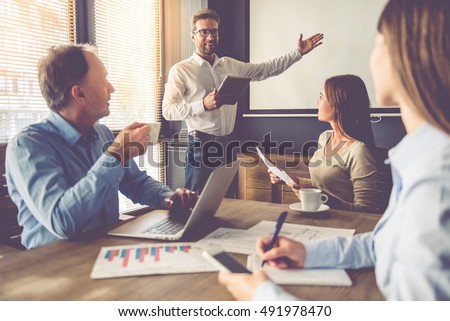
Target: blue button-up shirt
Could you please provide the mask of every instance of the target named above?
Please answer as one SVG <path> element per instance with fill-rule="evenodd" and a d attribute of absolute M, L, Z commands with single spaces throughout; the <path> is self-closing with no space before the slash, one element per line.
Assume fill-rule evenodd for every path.
<path fill-rule="evenodd" d="M 318 267 L 333 268 L 357 268 L 375 266 L 376 281 L 381 292 L 389 300 L 450 300 L 450 136 L 428 124 L 424 124 L 408 135 L 393 149 L 389 153 L 393 176 L 393 187 L 388 208 L 376 226 L 373 232 L 361 234 L 348 238 L 340 237 L 306 243 L 307 256 L 305 264 L 306 268 Z M 265 282 L 257 291 L 254 299 L 292 299 L 293 297 L 276 287 L 271 282 Z"/>
<path fill-rule="evenodd" d="M 59 239 L 69 239 L 83 232 L 107 226 L 118 221 L 119 213 L 118 190 L 136 203 L 146 204 L 155 207 L 163 207 L 165 198 L 173 194 L 170 188 L 151 178 L 144 172 L 139 170 L 134 161 L 130 160 L 126 167 L 119 164 L 116 159 L 104 151 L 114 139 L 113 134 L 106 126 L 96 123 L 87 137 L 82 135 L 57 113 L 51 112 L 50 116 L 43 122 L 26 127 L 9 142 L 6 155 L 6 177 L 10 196 L 19 209 L 18 222 L 23 227 L 22 244 L 28 249 L 46 244 Z"/>

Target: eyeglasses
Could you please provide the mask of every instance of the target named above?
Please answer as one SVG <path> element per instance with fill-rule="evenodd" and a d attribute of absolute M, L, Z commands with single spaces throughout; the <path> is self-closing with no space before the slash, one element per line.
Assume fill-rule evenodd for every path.
<path fill-rule="evenodd" d="M 202 37 L 207 37 L 210 33 L 213 37 L 217 37 L 218 35 L 219 30 L 217 29 L 201 29 L 193 31 L 193 33 L 197 33 Z"/>

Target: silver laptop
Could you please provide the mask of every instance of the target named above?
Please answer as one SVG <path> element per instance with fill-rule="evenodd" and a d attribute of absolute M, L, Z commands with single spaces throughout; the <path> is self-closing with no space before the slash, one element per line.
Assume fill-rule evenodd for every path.
<path fill-rule="evenodd" d="M 218 168 L 212 172 L 187 221 L 183 222 L 175 219 L 169 214 L 169 210 L 154 210 L 116 228 L 108 232 L 109 235 L 131 237 L 168 240 L 180 240 L 183 235 L 197 226 L 201 226 L 201 224 L 206 219 L 214 216 L 238 170 L 240 161 L 234 161 L 234 162 Z"/>

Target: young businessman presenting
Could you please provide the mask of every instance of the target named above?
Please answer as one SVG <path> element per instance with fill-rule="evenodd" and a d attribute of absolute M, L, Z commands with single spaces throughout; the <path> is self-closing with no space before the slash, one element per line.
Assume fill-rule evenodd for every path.
<path fill-rule="evenodd" d="M 220 19 L 216 12 L 210 9 L 202 9 L 193 16 L 191 37 L 196 47 L 194 54 L 189 58 L 176 64 L 170 69 L 163 99 L 163 116 L 168 120 L 186 120 L 189 136 L 185 168 L 186 187 L 200 193 L 209 175 L 214 168 L 232 160 L 227 158 L 225 154 L 225 147 L 228 142 L 227 136 L 233 132 L 236 118 L 236 105 L 223 105 L 223 97 L 218 95 L 216 89 L 227 75 L 251 78 L 252 81 L 259 81 L 282 73 L 306 54 L 321 44 L 323 34 L 316 34 L 304 41 L 301 33 L 296 49 L 282 56 L 260 64 L 246 63 L 227 57 L 220 58 L 215 54 L 219 38 L 219 27 Z M 209 147 L 213 148 L 214 160 L 207 160 L 204 155 Z M 204 144 L 212 142 L 213 140 L 216 144 Z M 224 160 L 219 159 L 221 154 Z"/>

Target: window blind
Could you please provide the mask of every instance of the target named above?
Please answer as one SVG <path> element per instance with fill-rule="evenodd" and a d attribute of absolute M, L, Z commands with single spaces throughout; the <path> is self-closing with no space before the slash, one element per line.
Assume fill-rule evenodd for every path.
<path fill-rule="evenodd" d="M 98 55 L 104 64 L 108 73 L 108 79 L 115 88 L 115 92 L 111 95 L 110 106 L 110 115 L 100 121 L 113 130 L 120 130 L 136 121 L 144 123 L 161 121 L 162 82 L 161 67 L 161 12 L 160 0 L 132 0 L 128 1 L 116 0 L 96 0 L 94 4 L 94 25 L 95 43 L 98 49 Z M 158 180 L 165 181 L 164 161 L 162 144 L 150 145 L 146 154 L 135 159 L 141 169 L 146 170 L 149 175 Z M 131 202 L 121 197 L 121 211 L 133 208 Z"/>
<path fill-rule="evenodd" d="M 99 56 L 108 71 L 108 79 L 115 89 L 110 102 L 111 115 L 101 120 L 111 129 L 120 130 L 135 121 L 144 122 L 152 122 L 159 121 L 161 116 L 161 86 L 160 9 L 159 0 L 131 0 L 127 1 L 117 0 L 96 0 L 94 5 L 95 35 L 95 42 L 98 48 Z"/>
<path fill-rule="evenodd" d="M 1 0 L 0 5 L 0 135 L 0 142 L 6 142 L 14 136 L 20 129 L 29 124 L 37 122 L 46 117 L 50 112 L 40 91 L 37 76 L 37 64 L 39 59 L 46 54 L 46 50 L 53 45 L 64 44 L 74 44 L 76 39 L 75 0 Z"/>

